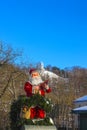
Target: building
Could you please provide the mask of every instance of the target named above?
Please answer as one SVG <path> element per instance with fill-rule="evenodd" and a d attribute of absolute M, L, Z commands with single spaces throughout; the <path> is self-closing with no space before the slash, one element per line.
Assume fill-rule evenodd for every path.
<path fill-rule="evenodd" d="M 74 101 L 74 103 L 75 107 L 72 111 L 74 115 L 74 128 L 78 128 L 80 130 L 86 130 L 87 128 L 87 95 L 84 96 L 79 98 Z"/>
<path fill-rule="evenodd" d="M 48 77 L 48 79 L 53 80 L 51 79 L 56 79 L 57 81 L 60 80 L 58 81 L 63 81 L 67 82 L 67 79 L 59 76 L 56 74 L 52 72 L 45 69 L 44 66 L 43 62 L 42 62 L 38 65 L 38 69 L 42 77 L 46 77 L 44 78 Z"/>

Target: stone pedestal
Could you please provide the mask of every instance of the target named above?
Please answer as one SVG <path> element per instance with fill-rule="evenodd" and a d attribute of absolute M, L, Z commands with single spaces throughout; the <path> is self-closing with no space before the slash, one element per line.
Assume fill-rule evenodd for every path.
<path fill-rule="evenodd" d="M 52 125 L 53 126 L 39 126 L 35 125 L 37 126 L 33 125 L 25 125 L 20 129 L 23 130 L 57 130 L 56 126 Z"/>

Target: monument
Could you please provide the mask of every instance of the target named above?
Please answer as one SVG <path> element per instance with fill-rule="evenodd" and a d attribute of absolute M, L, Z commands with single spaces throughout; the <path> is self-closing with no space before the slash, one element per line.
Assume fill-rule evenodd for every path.
<path fill-rule="evenodd" d="M 45 95 L 46 93 L 50 93 L 52 91 L 50 87 L 49 86 L 49 81 L 47 80 L 43 81 L 38 70 L 34 68 L 33 68 L 29 70 L 29 81 L 27 81 L 24 85 L 24 90 L 26 94 L 25 96 L 19 96 L 18 100 L 14 103 L 13 102 L 11 118 L 14 120 L 12 121 L 16 121 L 15 128 L 17 127 L 18 128 L 20 127 L 21 130 L 52 130 L 56 130 L 56 128 L 52 119 L 50 115 L 50 113 L 52 109 L 52 105 L 53 105 L 50 99 L 46 98 Z M 14 111 L 13 109 L 14 107 Z M 15 120 L 14 118 L 15 116 Z"/>

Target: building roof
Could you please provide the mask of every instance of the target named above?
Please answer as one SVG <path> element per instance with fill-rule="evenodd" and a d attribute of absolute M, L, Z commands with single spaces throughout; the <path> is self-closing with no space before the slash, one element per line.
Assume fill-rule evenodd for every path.
<path fill-rule="evenodd" d="M 71 111 L 76 114 L 81 113 L 87 113 L 87 106 L 81 106 L 83 107 L 76 108 Z"/>
<path fill-rule="evenodd" d="M 79 98 L 78 97 L 75 101 L 74 99 L 74 103 L 80 102 L 84 102 L 87 101 L 87 95 L 86 95 L 84 96 L 83 96 Z"/>

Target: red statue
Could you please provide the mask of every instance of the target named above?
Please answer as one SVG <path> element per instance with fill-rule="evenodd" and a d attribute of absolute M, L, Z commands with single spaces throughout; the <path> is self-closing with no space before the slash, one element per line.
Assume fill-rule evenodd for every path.
<path fill-rule="evenodd" d="M 38 93 L 43 96 L 45 95 L 45 91 L 47 93 L 51 92 L 51 90 L 49 86 L 48 85 L 48 80 L 44 81 L 42 80 L 40 75 L 38 71 L 36 69 L 32 69 L 29 71 L 30 75 L 30 81 L 27 81 L 25 84 L 24 89 L 26 93 L 26 95 L 29 97 L 33 95 L 31 94 L 35 94 Z"/>
<path fill-rule="evenodd" d="M 37 93 L 43 96 L 45 96 L 45 93 L 47 93 L 51 92 L 51 89 L 48 84 L 48 80 L 44 81 L 42 80 L 40 75 L 38 71 L 35 69 L 31 69 L 29 72 L 30 76 L 30 80 L 25 83 L 24 88 L 25 91 L 27 96 L 30 97 L 34 94 L 38 94 Z M 41 119 L 46 117 L 46 113 L 43 109 L 38 106 L 31 106 L 28 112 L 29 113 L 28 118 L 33 119 L 37 118 Z"/>

